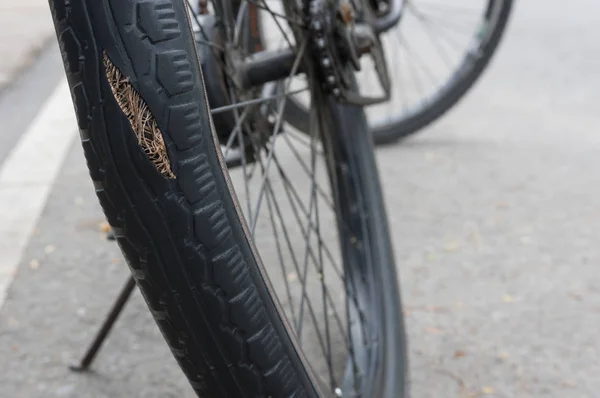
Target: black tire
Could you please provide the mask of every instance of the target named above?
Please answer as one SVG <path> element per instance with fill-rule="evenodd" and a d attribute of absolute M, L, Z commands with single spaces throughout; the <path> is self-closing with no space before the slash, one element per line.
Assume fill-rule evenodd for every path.
<path fill-rule="evenodd" d="M 475 62 L 469 65 L 467 72 L 461 74 L 436 95 L 433 100 L 423 107 L 396 122 L 382 124 L 378 126 L 372 126 L 373 138 L 377 145 L 388 144 L 405 138 L 417 132 L 437 120 L 461 100 L 467 92 L 475 83 L 483 73 L 496 51 L 506 29 L 512 7 L 513 0 L 501 0 L 502 4 L 498 14 L 498 19 L 488 39 L 479 49 L 481 56 L 477 58 Z M 286 109 L 286 121 L 301 131 L 308 131 L 306 112 L 302 105 L 297 102 L 291 102 Z M 488 14 L 492 6 L 488 6 Z"/>
<path fill-rule="evenodd" d="M 49 0 L 74 104 L 86 159 L 98 198 L 136 281 L 157 323 L 179 364 L 200 397 L 318 397 L 333 396 L 322 390 L 303 357 L 256 253 L 231 186 L 211 120 L 193 36 L 183 0 Z M 379 323 L 381 343 L 377 348 L 382 365 L 375 375 L 377 382 L 368 397 L 395 398 L 404 397 L 406 367 L 404 334 L 394 261 L 372 148 L 361 109 L 343 107 L 330 102 L 331 114 L 327 120 L 344 145 L 335 145 L 336 164 L 330 169 L 339 181 L 336 190 L 343 189 L 358 197 L 360 228 L 370 245 L 359 248 L 371 261 L 368 277 L 375 278 L 378 289 L 377 306 L 373 312 Z M 140 145 L 131 121 L 113 93 L 107 71 L 114 71 L 125 85 L 144 102 L 157 127 L 166 152 L 152 157 Z M 338 218 L 358 213 L 355 207 L 338 210 Z"/>
<path fill-rule="evenodd" d="M 512 7 L 513 0 L 503 0 L 501 8 L 498 15 L 498 19 L 489 38 L 480 49 L 481 55 L 465 74 L 456 79 L 450 84 L 426 107 L 421 111 L 415 113 L 395 124 L 383 125 L 373 129 L 373 135 L 376 145 L 388 144 L 405 138 L 421 130 L 438 119 L 459 102 L 480 77 L 495 53 L 506 29 Z"/>

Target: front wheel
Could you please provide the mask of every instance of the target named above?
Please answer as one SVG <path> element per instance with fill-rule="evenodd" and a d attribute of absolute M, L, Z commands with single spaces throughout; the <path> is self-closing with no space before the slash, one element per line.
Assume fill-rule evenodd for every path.
<path fill-rule="evenodd" d="M 260 83 L 240 79 L 241 65 L 251 65 L 256 56 L 238 25 L 250 22 L 234 10 L 230 1 L 217 0 L 194 15 L 181 0 L 50 0 L 51 7 L 74 103 L 86 158 L 98 197 L 137 283 L 172 352 L 200 397 L 332 397 L 403 398 L 406 386 L 405 339 L 395 265 L 373 150 L 362 107 L 340 105 L 316 83 L 318 73 L 312 54 L 312 43 L 305 35 L 306 9 L 286 1 L 285 14 L 269 12 L 279 25 L 294 25 L 280 31 L 289 46 L 275 68 L 264 67 L 277 75 L 286 64 L 289 72 L 274 85 L 286 91 L 274 94 L 263 72 Z M 289 130 L 282 116 L 289 98 L 296 95 L 308 104 L 309 133 L 303 136 Z M 305 88 L 291 90 L 295 74 L 304 73 Z"/>

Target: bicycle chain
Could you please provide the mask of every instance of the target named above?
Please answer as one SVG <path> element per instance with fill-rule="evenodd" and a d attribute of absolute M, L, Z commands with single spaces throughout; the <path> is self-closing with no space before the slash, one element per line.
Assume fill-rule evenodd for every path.
<path fill-rule="evenodd" d="M 344 99 L 342 93 L 345 91 L 343 85 L 343 76 L 339 73 L 343 65 L 335 47 L 332 43 L 336 29 L 333 25 L 333 18 L 326 18 L 336 11 L 328 7 L 329 0 L 308 0 L 308 13 L 307 17 L 310 22 L 308 28 L 310 32 L 313 46 L 312 46 L 317 62 L 317 67 L 323 90 L 328 94 L 332 95 L 338 100 Z"/>
<path fill-rule="evenodd" d="M 307 20 L 315 58 L 317 62 L 317 72 L 322 88 L 326 94 L 332 95 L 336 100 L 357 105 L 368 105 L 383 102 L 389 99 L 390 93 L 390 82 L 382 47 L 377 37 L 373 36 L 370 52 L 378 76 L 385 94 L 378 97 L 368 97 L 359 93 L 353 79 L 354 71 L 360 70 L 360 60 L 353 40 L 354 22 L 354 11 L 351 5 L 341 0 L 308 0 Z M 349 64 L 353 65 L 354 69 L 345 66 Z"/>

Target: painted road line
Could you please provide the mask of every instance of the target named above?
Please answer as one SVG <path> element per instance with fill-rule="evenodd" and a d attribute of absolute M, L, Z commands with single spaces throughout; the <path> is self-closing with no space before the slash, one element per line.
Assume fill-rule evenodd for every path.
<path fill-rule="evenodd" d="M 67 83 L 63 79 L 43 106 L 41 110 L 0 167 L 0 308 L 4 302 L 7 290 L 15 275 L 23 253 L 37 222 L 77 131 L 75 116 Z"/>

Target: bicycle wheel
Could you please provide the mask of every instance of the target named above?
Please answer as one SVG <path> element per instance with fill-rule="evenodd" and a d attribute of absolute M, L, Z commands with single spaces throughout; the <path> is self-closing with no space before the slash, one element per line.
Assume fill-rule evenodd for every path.
<path fill-rule="evenodd" d="M 512 6 L 512 0 L 495 0 L 481 1 L 463 0 L 446 3 L 433 0 L 407 0 L 404 4 L 403 17 L 397 25 L 380 37 L 388 55 L 388 67 L 391 77 L 391 101 L 370 107 L 366 113 L 376 144 L 383 144 L 404 138 L 418 131 L 439 118 L 462 98 L 482 74 L 495 52 L 506 28 Z M 286 119 L 298 129 L 305 132 L 308 127 L 306 121 L 306 111 L 301 104 L 292 101 L 286 112 Z M 372 68 L 363 64 L 364 69 L 358 83 L 364 82 L 364 91 L 372 90 Z"/>
<path fill-rule="evenodd" d="M 284 2 L 284 14 L 267 13 L 292 29 L 280 29 L 287 36 L 288 48 L 259 56 L 240 44 L 240 25 L 251 21 L 232 9 L 231 2 L 218 0 L 208 6 L 201 4 L 199 16 L 191 15 L 182 0 L 50 0 L 51 8 L 72 94 L 86 159 L 99 200 L 137 283 L 170 348 L 199 397 L 403 397 L 406 384 L 406 352 L 396 272 L 376 166 L 362 108 L 338 103 L 318 83 L 319 68 L 313 56 L 313 42 L 307 35 L 307 3 Z M 290 95 L 308 101 L 310 134 L 299 137 L 288 131 L 281 114 Z M 296 73 L 302 72 L 307 87 L 289 92 Z M 285 93 L 273 93 L 270 80 L 284 81 Z M 333 21 L 332 8 L 319 15 Z M 228 171 L 226 161 L 240 166 Z"/>

